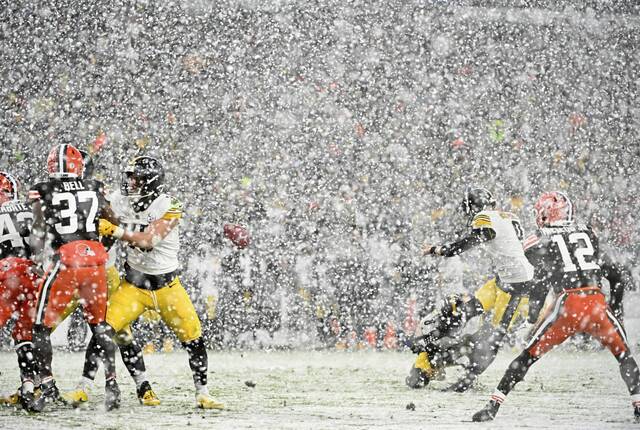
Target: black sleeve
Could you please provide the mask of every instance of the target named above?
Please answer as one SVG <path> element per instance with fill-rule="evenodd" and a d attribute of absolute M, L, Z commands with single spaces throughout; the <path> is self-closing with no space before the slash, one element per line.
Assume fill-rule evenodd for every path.
<path fill-rule="evenodd" d="M 610 285 L 610 294 L 609 305 L 616 317 L 621 318 L 623 314 L 623 303 L 624 293 L 626 289 L 634 289 L 634 282 L 630 270 L 621 263 L 614 261 L 612 257 L 606 253 L 601 253 L 600 266 L 603 272 L 603 276 L 607 279 Z"/>
<path fill-rule="evenodd" d="M 495 238 L 496 234 L 495 230 L 491 228 L 481 228 L 479 229 L 473 229 L 470 234 L 461 239 L 460 240 L 450 244 L 442 246 L 439 254 L 446 257 L 450 257 L 458 255 L 468 250 L 477 245 L 491 240 Z"/>

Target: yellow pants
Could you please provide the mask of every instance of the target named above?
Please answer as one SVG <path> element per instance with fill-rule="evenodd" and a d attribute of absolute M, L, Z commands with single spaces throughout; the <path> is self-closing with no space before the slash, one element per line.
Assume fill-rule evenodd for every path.
<path fill-rule="evenodd" d="M 499 327 L 506 311 L 511 300 L 519 300 L 517 307 L 508 324 L 509 329 L 517 319 L 521 317 L 526 319 L 528 314 L 528 305 L 529 301 L 528 297 L 515 297 L 499 288 L 494 277 L 476 291 L 474 295 L 482 305 L 485 314 L 492 312 L 491 322 L 494 327 Z"/>
<path fill-rule="evenodd" d="M 177 276 L 169 283 L 157 290 L 151 291 L 136 287 L 123 279 L 120 288 L 110 299 L 107 311 L 106 320 L 117 332 L 127 326 L 147 310 L 155 310 L 166 324 L 172 329 L 181 342 L 189 342 L 201 337 L 201 324 L 194 307 L 188 295 Z"/>

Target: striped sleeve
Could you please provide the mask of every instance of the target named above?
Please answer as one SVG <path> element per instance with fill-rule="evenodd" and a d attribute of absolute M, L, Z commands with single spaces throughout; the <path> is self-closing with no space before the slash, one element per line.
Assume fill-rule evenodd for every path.
<path fill-rule="evenodd" d="M 172 198 L 168 209 L 163 216 L 162 219 L 166 220 L 170 220 L 181 219 L 183 211 L 183 206 L 181 202 L 175 198 Z"/>
<path fill-rule="evenodd" d="M 534 246 L 540 242 L 539 236 L 534 233 L 534 234 L 529 235 L 523 242 L 523 249 L 526 250 Z"/>
<path fill-rule="evenodd" d="M 492 228 L 493 228 L 493 226 L 491 220 L 489 216 L 483 213 L 478 213 L 473 219 L 471 225 L 473 229 Z"/>
<path fill-rule="evenodd" d="M 33 201 L 41 199 L 41 193 L 40 193 L 37 185 L 35 186 L 29 190 L 28 195 L 28 199 L 29 201 Z"/>

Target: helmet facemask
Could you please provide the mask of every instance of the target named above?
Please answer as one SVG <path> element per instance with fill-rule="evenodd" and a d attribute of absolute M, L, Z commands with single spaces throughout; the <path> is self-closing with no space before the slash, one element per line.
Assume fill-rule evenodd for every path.
<path fill-rule="evenodd" d="M 18 199 L 18 183 L 16 179 L 11 175 L 4 172 L 0 172 L 0 206 L 8 202 L 14 201 Z"/>
<path fill-rule="evenodd" d="M 130 165 L 125 170 L 122 174 L 121 183 L 121 190 L 122 194 L 129 197 L 134 205 L 134 210 L 139 211 L 145 210 L 151 203 L 164 189 L 164 174 L 160 165 L 157 160 L 145 157 L 139 157 Z M 154 164 L 148 161 L 153 160 Z"/>

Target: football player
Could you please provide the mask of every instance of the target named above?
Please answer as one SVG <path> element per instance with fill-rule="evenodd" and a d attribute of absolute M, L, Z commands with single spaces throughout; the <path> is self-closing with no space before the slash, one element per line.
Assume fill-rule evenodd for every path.
<path fill-rule="evenodd" d="M 33 263 L 30 259 L 31 252 L 29 242 L 32 218 L 31 208 L 24 202 L 19 200 L 19 183 L 13 175 L 0 171 L 0 326 L 4 326 L 15 315 L 16 321 L 12 333 L 18 358 L 21 381 L 21 387 L 16 395 L 12 395 L 3 400 L 10 403 L 20 402 L 25 409 L 29 409 L 34 399 L 34 380 L 36 367 L 33 353 L 32 330 L 37 292 L 37 276 L 33 271 Z"/>
<path fill-rule="evenodd" d="M 495 281 L 488 282 L 473 295 L 466 294 L 450 297 L 447 303 L 442 307 L 434 328 L 411 346 L 412 350 L 419 353 L 416 361 L 406 382 L 411 387 L 418 388 L 427 384 L 438 372 L 438 368 L 450 363 L 445 354 L 437 344 L 437 341 L 463 325 L 466 321 L 480 314 L 494 310 L 497 320 L 493 328 L 486 325 L 480 335 L 476 337 L 465 373 L 450 389 L 460 392 L 466 391 L 494 359 L 510 324 L 514 318 L 528 302 L 526 282 L 532 279 L 534 271 L 532 266 L 525 256 L 522 244 L 523 234 L 520 221 L 516 215 L 495 209 L 496 201 L 491 193 L 482 187 L 466 190 L 462 203 L 463 211 L 469 220 L 470 232 L 463 238 L 453 243 L 440 246 L 424 244 L 422 254 L 449 257 L 456 256 L 476 246 L 483 245 L 491 256 L 496 273 Z"/>
<path fill-rule="evenodd" d="M 118 333 L 114 339 L 119 348 L 123 362 L 136 385 L 137 396 L 141 404 L 145 406 L 156 406 L 160 404 L 160 400 L 152 389 L 146 375 L 146 368 L 141 348 L 132 335 L 131 328 L 128 326 Z M 88 401 L 88 393 L 99 368 L 99 346 L 93 337 L 86 349 L 85 360 L 81 379 L 74 390 L 63 394 L 63 399 L 69 403 L 76 406 Z M 107 242 L 109 258 L 106 264 L 106 269 L 108 289 L 108 298 L 120 287 L 120 275 L 116 266 L 117 252 L 117 247 L 113 246 L 113 238 L 103 238 L 103 243 Z M 92 157 L 85 151 L 79 150 L 83 157 L 84 166 L 83 178 L 91 178 L 93 174 L 94 164 Z M 62 319 L 73 312 L 78 306 L 77 300 L 73 300 L 63 314 Z"/>
<path fill-rule="evenodd" d="M 115 377 L 115 345 L 111 339 L 115 333 L 105 322 L 107 299 L 107 285 L 105 264 L 108 259 L 107 252 L 99 240 L 99 218 L 116 219 L 103 195 L 103 184 L 95 180 L 82 178 L 84 165 L 81 153 L 73 145 L 59 144 L 50 151 L 47 161 L 48 180 L 35 185 L 29 193 L 34 217 L 31 238 L 31 247 L 39 263 L 47 263 L 48 269 L 38 295 L 33 333 L 34 348 L 38 362 L 38 371 L 41 382 L 42 393 L 30 407 L 35 410 L 44 410 L 45 404 L 61 399 L 52 374 L 52 349 L 50 337 L 51 330 L 61 322 L 61 317 L 71 300 L 77 296 L 91 330 L 99 355 L 105 366 L 106 377 L 105 392 L 105 404 L 107 411 L 119 407 L 120 393 Z"/>
<path fill-rule="evenodd" d="M 599 340 L 616 358 L 622 378 L 630 392 L 636 422 L 640 422 L 640 371 L 631 353 L 624 328 L 609 307 L 601 290 L 601 279 L 607 275 L 611 283 L 621 279 L 621 275 L 611 276 L 619 270 L 609 257 L 600 250 L 598 240 L 590 226 L 576 221 L 574 215 L 574 206 L 567 196 L 560 192 L 543 193 L 535 204 L 537 232 L 525 241 L 528 256 L 535 267 L 535 283 L 544 285 L 553 295 L 555 300 L 544 315 L 524 350 L 509 366 L 486 406 L 472 416 L 473 421 L 490 421 L 494 418 L 505 398 L 518 382 L 522 381 L 531 366 L 547 352 L 576 333 L 586 333 Z"/>
<path fill-rule="evenodd" d="M 123 225 L 118 227 L 107 220 L 101 220 L 101 232 L 105 235 L 114 237 L 128 243 L 124 277 L 120 289 L 111 297 L 106 320 L 116 331 L 120 331 L 148 309 L 156 310 L 167 325 L 178 337 L 188 354 L 196 391 L 196 406 L 207 409 L 222 409 L 223 405 L 212 398 L 207 390 L 207 376 L 208 360 L 199 320 L 194 307 L 178 276 L 179 263 L 178 254 L 180 249 L 179 226 L 182 215 L 182 203 L 164 193 L 164 170 L 160 162 L 152 157 L 142 156 L 134 159 L 123 173 L 121 195 L 112 195 L 111 202 Z"/>

